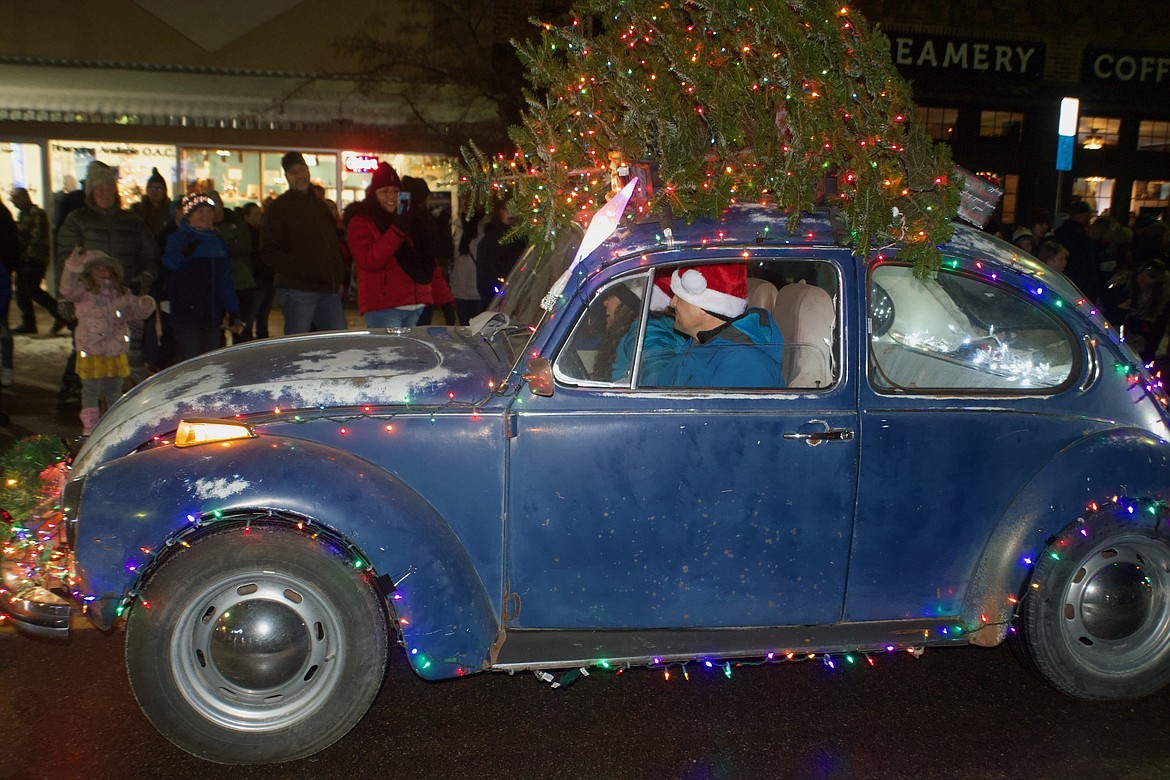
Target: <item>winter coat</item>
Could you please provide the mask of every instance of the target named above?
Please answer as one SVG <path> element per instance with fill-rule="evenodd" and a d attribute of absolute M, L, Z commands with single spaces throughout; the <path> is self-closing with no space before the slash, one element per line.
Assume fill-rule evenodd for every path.
<path fill-rule="evenodd" d="M 682 351 L 664 365 L 656 380 L 646 383 L 658 386 L 709 388 L 715 387 L 776 388 L 785 386 L 782 371 L 783 339 L 775 323 L 764 309 L 750 309 L 744 314 L 719 328 L 704 332 L 686 342 Z"/>
<path fill-rule="evenodd" d="M 21 243 L 17 224 L 10 211 L 4 205 L 0 203 L 0 260 L 10 273 L 16 270 L 21 260 Z"/>
<path fill-rule="evenodd" d="M 674 330 L 674 318 L 658 313 L 652 313 L 647 323 L 643 344 L 639 376 L 639 385 L 653 384 L 664 366 L 668 363 L 687 346 L 688 341 L 686 337 Z M 636 320 L 619 342 L 611 372 L 611 378 L 615 381 L 621 381 L 630 369 L 637 340 L 640 322 Z"/>
<path fill-rule="evenodd" d="M 228 247 L 232 265 L 232 279 L 235 291 L 239 292 L 255 288 L 257 285 L 253 270 L 254 265 L 252 231 L 240 217 L 236 221 L 226 220 L 218 225 L 218 230 Z"/>
<path fill-rule="evenodd" d="M 85 258 L 84 253 L 74 253 L 68 257 L 63 270 L 60 286 L 61 297 L 73 303 L 77 316 L 77 324 L 74 334 L 76 350 L 90 355 L 111 357 L 129 353 L 129 333 L 128 322 L 145 320 L 155 310 L 155 301 L 148 296 L 139 296 L 126 289 L 119 290 L 116 284 L 105 290 L 95 291 L 89 289 L 82 277 Z"/>
<path fill-rule="evenodd" d="M 148 198 L 144 197 L 141 201 L 130 206 L 129 211 L 143 220 L 151 234 L 158 240 L 161 233 L 174 221 L 171 212 L 169 200 L 165 200 L 160 206 L 156 207 Z"/>
<path fill-rule="evenodd" d="M 264 212 L 260 241 L 261 260 L 275 270 L 275 287 L 321 293 L 338 293 L 343 283 L 346 271 L 335 219 L 324 202 L 311 193 L 290 189 L 271 203 Z"/>
<path fill-rule="evenodd" d="M 58 273 L 75 247 L 80 246 L 87 251 L 102 251 L 119 261 L 125 285 L 135 293 L 148 292 L 158 270 L 159 245 L 142 219 L 116 206 L 103 210 L 89 199 L 85 207 L 76 209 L 66 217 L 57 235 L 56 252 Z"/>
<path fill-rule="evenodd" d="M 171 321 L 177 323 L 221 323 L 226 313 L 239 314 L 240 309 L 232 278 L 232 263 L 227 245 L 219 234 L 213 231 L 197 231 L 185 221 L 168 237 L 162 258 L 163 264 L 168 270 L 168 294 Z"/>
<path fill-rule="evenodd" d="M 481 300 L 488 306 L 497 293 L 497 289 L 502 289 L 502 280 L 506 279 L 516 262 L 527 247 L 526 239 L 518 238 L 507 243 L 501 243 L 501 238 L 510 230 L 510 226 L 498 220 L 492 220 L 487 224 L 476 251 L 477 283 Z"/>
<path fill-rule="evenodd" d="M 477 274 L 475 257 L 478 246 L 482 239 L 485 226 L 483 220 L 472 223 L 468 223 L 463 226 L 464 231 L 474 231 L 474 235 L 461 237 L 459 246 L 454 257 L 450 274 L 450 288 L 454 297 L 458 299 L 469 300 L 481 300 L 477 284 Z"/>
<path fill-rule="evenodd" d="M 347 242 L 354 261 L 358 286 L 358 308 L 360 314 L 378 310 L 423 304 L 441 306 L 453 303 L 454 298 L 436 262 L 430 284 L 416 284 L 394 258 L 404 244 L 412 240 L 395 225 L 380 233 L 371 216 L 359 212 L 349 219 L 347 227 Z"/>
<path fill-rule="evenodd" d="M 49 222 L 46 212 L 34 204 L 29 204 L 28 208 L 20 213 L 18 223 L 21 245 L 21 260 L 23 264 L 42 269 L 47 268 L 49 257 Z"/>

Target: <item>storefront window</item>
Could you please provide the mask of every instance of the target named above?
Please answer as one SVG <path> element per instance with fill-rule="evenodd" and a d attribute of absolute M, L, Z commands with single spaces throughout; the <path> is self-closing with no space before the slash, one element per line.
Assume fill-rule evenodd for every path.
<path fill-rule="evenodd" d="M 77 188 L 84 179 L 89 163 L 95 160 L 105 163 L 115 170 L 119 178 L 118 188 L 122 206 L 128 206 L 141 200 L 152 170 L 156 168 L 168 183 L 168 190 L 173 197 L 176 178 L 176 147 L 172 145 L 127 143 L 112 141 L 49 140 L 50 180 L 53 191 L 70 191 Z"/>
<path fill-rule="evenodd" d="M 180 152 L 180 168 L 184 191 L 213 189 L 219 193 L 228 208 L 238 207 L 249 201 L 257 202 L 261 201 L 261 151 L 189 148 L 185 146 Z"/>
<path fill-rule="evenodd" d="M 303 152 L 304 157 L 310 171 L 310 182 L 322 186 L 325 190 L 325 197 L 337 201 L 337 155 Z M 285 152 L 263 152 L 262 157 L 262 187 L 264 199 L 272 199 L 287 191 L 289 186 L 281 166 L 281 160 Z"/>
<path fill-rule="evenodd" d="M 425 180 L 432 193 L 432 201 L 444 201 L 449 208 L 453 208 L 452 198 L 456 189 L 456 177 L 453 158 L 439 155 L 413 155 L 374 151 L 370 152 L 344 151 L 341 156 L 342 164 L 342 178 L 341 207 L 365 197 L 365 190 L 378 163 L 384 161 L 391 165 L 401 176 L 411 176 Z"/>
<path fill-rule="evenodd" d="M 1148 213 L 1161 214 L 1170 204 L 1170 181 L 1158 180 L 1136 180 L 1133 185 L 1131 201 L 1131 210 L 1136 214 Z"/>
<path fill-rule="evenodd" d="M 1104 148 L 1116 148 L 1119 144 L 1121 119 L 1096 116 L 1081 116 L 1078 121 L 1077 143 L 1084 149 L 1091 151 Z"/>
<path fill-rule="evenodd" d="M 1002 138 L 1019 142 L 1022 137 L 1022 129 L 1024 118 L 1024 113 L 1000 111 L 982 111 L 980 115 L 980 137 Z"/>
<path fill-rule="evenodd" d="M 1156 121 L 1142 120 L 1139 125 L 1138 149 L 1146 151 L 1170 152 L 1170 121 Z"/>
<path fill-rule="evenodd" d="M 1116 180 L 1099 177 L 1074 178 L 1072 193 L 1075 199 L 1083 200 L 1091 206 L 1095 215 L 1099 215 L 1110 211 Z"/>
<path fill-rule="evenodd" d="M 953 139 L 954 130 L 958 117 L 958 109 L 954 108 L 934 107 L 920 107 L 917 112 L 919 121 L 925 126 L 931 138 L 936 141 L 950 143 Z"/>
<path fill-rule="evenodd" d="M 44 207 L 46 194 L 43 190 L 42 149 L 40 144 L 0 142 L 0 191 L 6 200 L 13 187 L 20 187 L 28 190 L 31 200 L 39 206 Z"/>

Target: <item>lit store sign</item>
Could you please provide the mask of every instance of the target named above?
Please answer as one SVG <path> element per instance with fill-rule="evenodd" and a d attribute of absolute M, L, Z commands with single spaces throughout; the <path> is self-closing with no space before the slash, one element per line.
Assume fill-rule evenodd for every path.
<path fill-rule="evenodd" d="M 358 154 L 346 154 L 343 159 L 343 163 L 346 170 L 353 173 L 361 174 L 370 173 L 377 169 L 379 161 L 378 157 L 372 155 Z"/>
<path fill-rule="evenodd" d="M 993 75 L 999 78 L 1038 79 L 1043 75 L 1045 48 L 1041 43 L 1018 41 L 995 41 L 935 36 L 890 33 L 891 51 L 895 65 L 902 71 L 919 73 L 930 72 L 951 76 L 962 74 L 972 76 Z"/>
<path fill-rule="evenodd" d="M 1104 82 L 1114 85 L 1121 84 L 1135 86 L 1170 86 L 1170 53 L 1160 52 L 1118 51 L 1095 49 L 1086 49 L 1083 64 L 1082 79 L 1088 83 L 1099 83 Z"/>

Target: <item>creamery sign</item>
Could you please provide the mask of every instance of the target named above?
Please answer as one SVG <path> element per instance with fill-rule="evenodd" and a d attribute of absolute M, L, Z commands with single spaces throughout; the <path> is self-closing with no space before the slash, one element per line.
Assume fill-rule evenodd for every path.
<path fill-rule="evenodd" d="M 1042 43 L 1016 40 L 996 40 L 961 38 L 946 36 L 904 33 L 888 33 L 894 63 L 900 71 L 924 75 L 931 73 L 953 77 L 959 75 L 972 77 L 993 76 L 998 79 L 1038 79 L 1043 75 L 1045 47 Z"/>

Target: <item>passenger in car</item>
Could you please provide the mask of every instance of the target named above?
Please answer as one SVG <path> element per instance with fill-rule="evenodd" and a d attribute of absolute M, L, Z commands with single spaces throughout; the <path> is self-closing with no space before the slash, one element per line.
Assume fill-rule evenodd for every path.
<path fill-rule="evenodd" d="M 671 277 L 672 305 L 675 311 L 674 330 L 690 337 L 675 356 L 662 366 L 656 377 L 645 376 L 640 384 L 655 386 L 720 388 L 735 387 L 772 388 L 785 386 L 782 371 L 783 339 L 770 314 L 764 309 L 747 309 L 747 268 L 742 262 L 677 269 Z"/>
<path fill-rule="evenodd" d="M 643 341 L 640 372 L 640 384 L 647 384 L 647 377 L 656 377 L 664 364 L 673 359 L 685 346 L 686 338 L 674 329 L 673 312 L 668 309 L 673 295 L 670 291 L 670 275 L 660 271 L 655 278 L 651 290 L 650 312 Z M 614 381 L 620 381 L 626 378 L 631 368 L 637 340 L 639 323 L 635 321 L 618 343 L 611 374 Z"/>

